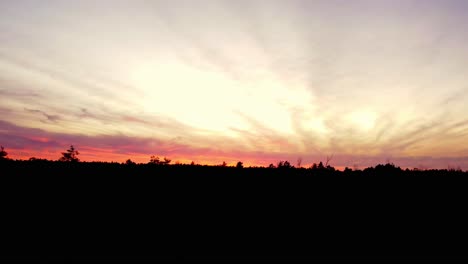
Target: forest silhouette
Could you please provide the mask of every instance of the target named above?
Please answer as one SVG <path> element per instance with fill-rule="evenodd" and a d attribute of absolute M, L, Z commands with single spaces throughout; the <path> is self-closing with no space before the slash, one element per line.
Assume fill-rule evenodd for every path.
<path fill-rule="evenodd" d="M 382 164 L 360 170 L 337 170 L 327 162 L 320 162 L 309 167 L 294 166 L 287 160 L 265 167 L 246 167 L 241 160 L 233 167 L 225 163 L 217 166 L 172 163 L 170 159 L 151 156 L 148 163 L 138 164 L 129 159 L 125 162 L 80 162 L 77 148 L 70 146 L 56 161 L 34 158 L 27 160 L 12 160 L 2 146 L 0 153 L 0 185 L 3 189 L 5 231 L 2 239 L 6 246 L 1 248 L 1 260 L 88 260 L 92 259 L 109 260 L 298 260 L 326 261 L 353 260 L 468 260 L 467 255 L 465 203 L 467 198 L 468 172 L 453 169 L 433 170 L 402 169 L 392 163 Z"/>

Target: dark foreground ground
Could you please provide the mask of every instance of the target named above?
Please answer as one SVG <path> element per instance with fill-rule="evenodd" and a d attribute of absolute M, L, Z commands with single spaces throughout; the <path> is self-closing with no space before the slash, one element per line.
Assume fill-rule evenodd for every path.
<path fill-rule="evenodd" d="M 344 173 L 324 170 L 286 169 L 246 169 L 193 166 L 162 166 L 85 163 L 71 164 L 67 163 L 6 161 L 0 163 L 1 223 L 1 236 L 0 261 L 13 260 L 70 260 L 74 261 L 103 260 L 153 261 L 190 260 L 236 261 L 245 260 L 302 260 L 307 261 L 374 260 L 453 260 L 468 261 L 467 203 L 468 174 L 454 171 L 406 172 L 389 166 L 371 170 Z"/>

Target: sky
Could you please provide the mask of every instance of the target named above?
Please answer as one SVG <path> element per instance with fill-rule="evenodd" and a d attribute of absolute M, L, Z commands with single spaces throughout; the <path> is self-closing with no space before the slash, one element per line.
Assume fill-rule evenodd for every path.
<path fill-rule="evenodd" d="M 11 158 L 26 159 L 30 157 L 56 159 L 73 143 L 83 160 L 148 162 L 151 155 L 170 158 L 174 161 L 213 164 L 242 162 L 246 165 L 266 166 L 281 160 L 289 160 L 293 165 L 301 158 L 303 167 L 333 156 L 330 165 L 364 168 L 389 161 L 403 167 L 429 168 L 468 167 L 468 1 L 400 0 L 326 0 L 239 0 L 95 1 L 9 0 L 0 2 L 0 142 Z"/>

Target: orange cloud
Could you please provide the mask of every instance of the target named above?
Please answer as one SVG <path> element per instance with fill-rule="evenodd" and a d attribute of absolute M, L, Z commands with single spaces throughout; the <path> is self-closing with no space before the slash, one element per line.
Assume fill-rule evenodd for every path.
<path fill-rule="evenodd" d="M 213 140 L 214 148 L 196 147 L 174 140 L 166 142 L 159 139 L 130 137 L 121 135 L 107 135 L 96 136 L 74 135 L 48 132 L 43 130 L 22 127 L 0 120 L 0 143 L 6 148 L 10 158 L 16 159 L 43 158 L 57 161 L 61 155 L 72 143 L 80 153 L 79 158 L 83 161 L 104 161 L 125 162 L 128 158 L 139 163 L 147 163 L 152 155 L 169 158 L 174 162 L 189 163 L 193 161 L 198 164 L 218 165 L 224 161 L 229 165 L 235 165 L 237 161 L 242 161 L 245 166 L 267 166 L 271 163 L 275 164 L 281 160 L 289 160 L 294 166 L 298 158 L 302 158 L 302 166 L 306 167 L 318 162 L 326 160 L 326 156 L 316 154 L 281 152 L 254 151 L 238 148 L 232 145 L 225 149 L 221 148 L 225 142 Z M 432 157 L 428 156 L 414 157 L 389 157 L 385 155 L 356 155 L 337 152 L 330 164 L 338 168 L 351 167 L 363 168 L 381 163 L 392 162 L 404 168 L 448 168 L 446 167 L 468 169 L 468 157 L 464 156 L 454 157 Z M 268 141 L 279 145 L 288 144 L 287 140 L 280 138 L 276 138 L 272 136 Z"/>

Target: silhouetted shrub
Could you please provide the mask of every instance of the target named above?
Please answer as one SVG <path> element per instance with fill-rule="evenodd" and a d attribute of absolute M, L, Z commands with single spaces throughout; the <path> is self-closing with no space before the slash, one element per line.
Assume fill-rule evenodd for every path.
<path fill-rule="evenodd" d="M 5 151 L 3 146 L 1 146 L 0 149 L 0 159 L 7 159 L 7 157 L 8 153 Z"/>
<path fill-rule="evenodd" d="M 125 163 L 127 165 L 129 165 L 132 166 L 137 164 L 130 159 L 128 159 Z"/>
<path fill-rule="evenodd" d="M 154 155 L 150 157 L 150 162 L 149 160 L 148 164 L 160 164 L 160 158 L 158 156 L 154 156 Z"/>
<path fill-rule="evenodd" d="M 282 169 L 284 169 L 293 168 L 293 167 L 290 163 L 289 161 L 279 161 L 277 165 L 277 168 Z"/>
<path fill-rule="evenodd" d="M 157 165 L 166 165 L 170 164 L 171 160 L 165 157 L 164 157 L 162 161 L 158 156 L 154 156 L 154 155 L 150 157 L 150 160 L 148 164 Z"/>

